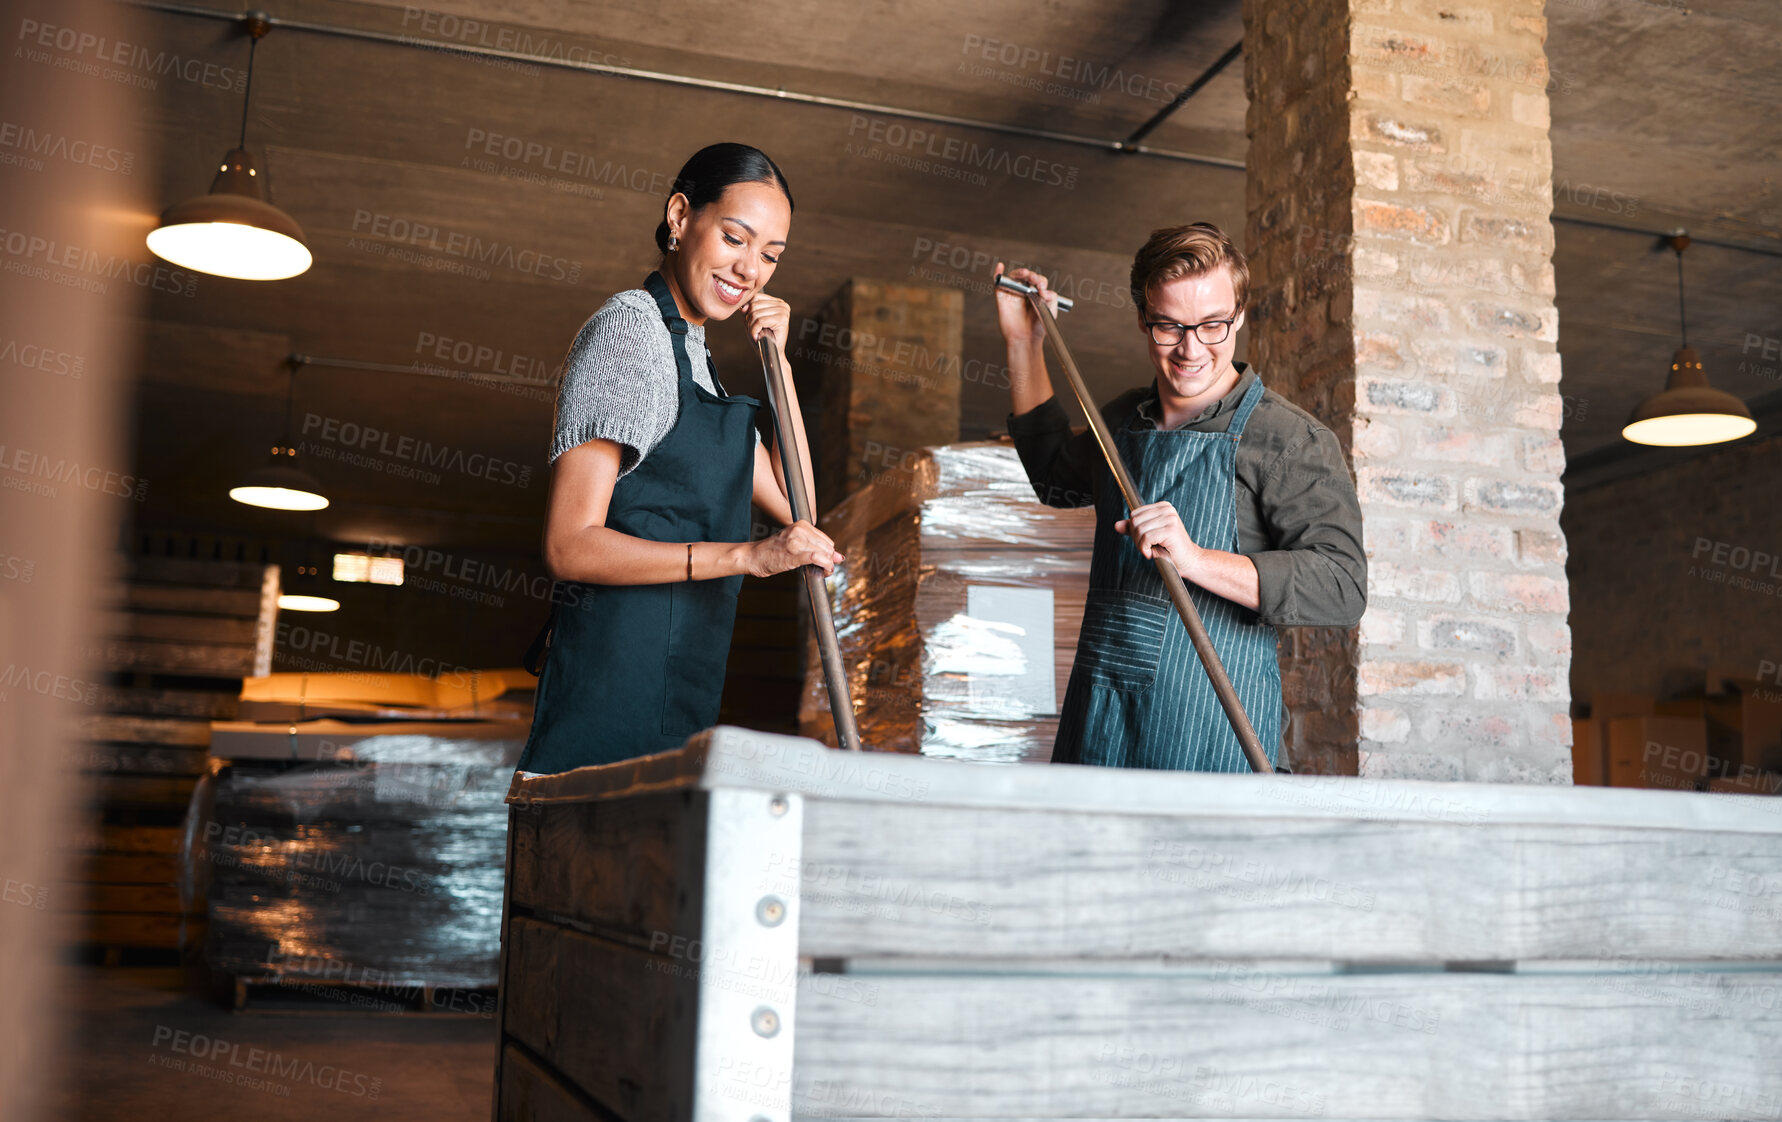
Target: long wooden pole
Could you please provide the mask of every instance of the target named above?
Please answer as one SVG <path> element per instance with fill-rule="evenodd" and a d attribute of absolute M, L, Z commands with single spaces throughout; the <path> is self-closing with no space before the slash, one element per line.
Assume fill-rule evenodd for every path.
<path fill-rule="evenodd" d="M 838 742 L 846 751 L 862 750 L 824 573 L 817 565 L 805 565 L 801 569 L 808 597 Z M 785 372 L 772 336 L 764 334 L 758 341 L 768 397 L 774 415 L 778 448 L 794 520 L 803 520 L 815 525 L 814 498 L 803 470 L 803 449 L 785 403 L 789 401 Z"/>
<path fill-rule="evenodd" d="M 1267 775 L 1274 772 L 1176 567 L 1166 556 L 1154 553 L 1153 561 L 1236 736 L 1253 770 Z M 1116 447 L 1106 424 L 1058 330 L 1058 324 L 1037 288 L 1000 274 L 996 286 L 1025 296 L 1041 323 L 1107 463 L 1113 473 L 1129 511 L 1146 505 Z"/>

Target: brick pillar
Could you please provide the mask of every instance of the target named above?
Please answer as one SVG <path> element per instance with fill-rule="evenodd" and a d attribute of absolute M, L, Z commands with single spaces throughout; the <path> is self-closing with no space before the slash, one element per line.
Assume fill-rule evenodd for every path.
<path fill-rule="evenodd" d="M 956 288 L 851 278 L 836 292 L 820 314 L 818 328 L 804 332 L 821 365 L 820 426 L 813 438 L 819 513 L 824 513 L 867 482 L 907 475 L 920 448 L 959 440 L 961 379 L 958 373 L 963 335 L 964 294 Z"/>
<path fill-rule="evenodd" d="M 1366 776 L 1569 783 L 1569 638 L 1561 509 L 1560 376 L 1552 269 L 1551 172 L 1541 0 L 1246 0 L 1244 14 L 1249 137 L 1246 243 L 1254 274 L 1249 349 L 1269 385 L 1327 422 L 1346 446 L 1360 495 L 1370 564 L 1369 610 L 1354 632 L 1302 631 L 1284 634 L 1282 659 L 1289 717 L 1286 753 L 1300 770 L 1352 772 Z"/>

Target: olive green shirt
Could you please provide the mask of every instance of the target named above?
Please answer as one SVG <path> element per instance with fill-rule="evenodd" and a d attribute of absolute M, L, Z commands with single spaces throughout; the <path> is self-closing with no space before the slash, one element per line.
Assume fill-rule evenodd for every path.
<path fill-rule="evenodd" d="M 1250 417 L 1236 450 L 1234 492 L 1239 552 L 1253 561 L 1259 576 L 1259 616 L 1273 626 L 1354 626 L 1365 609 L 1367 578 L 1359 505 L 1340 444 L 1328 428 L 1272 390 L 1266 390 Z M 1097 475 L 1106 468 L 1091 432 L 1072 434 L 1066 411 L 1055 396 L 1025 414 L 1009 416 L 1009 431 L 1038 498 L 1052 507 L 1092 506 Z M 1111 430 L 1131 422 L 1134 428 L 1155 428 L 1160 414 L 1154 385 L 1128 391 L 1101 408 Z M 1230 392 L 1180 428 L 1223 433 L 1257 373 L 1243 363 L 1235 363 L 1241 377 Z"/>

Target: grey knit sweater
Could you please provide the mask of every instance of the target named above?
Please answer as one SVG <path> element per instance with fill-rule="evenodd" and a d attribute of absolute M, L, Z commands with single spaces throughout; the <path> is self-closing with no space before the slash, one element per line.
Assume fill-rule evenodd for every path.
<path fill-rule="evenodd" d="M 635 469 L 649 452 L 665 438 L 678 420 L 678 373 L 670 334 L 652 295 L 641 288 L 616 293 L 581 327 L 567 357 L 557 403 L 550 459 L 593 439 L 607 439 L 622 445 L 620 477 Z M 710 392 L 721 393 L 710 379 L 704 327 L 688 324 L 686 343 L 695 381 Z"/>

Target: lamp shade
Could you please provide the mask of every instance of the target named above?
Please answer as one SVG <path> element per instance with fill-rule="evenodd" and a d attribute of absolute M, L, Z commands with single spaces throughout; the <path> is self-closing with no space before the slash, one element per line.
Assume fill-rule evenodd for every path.
<path fill-rule="evenodd" d="M 169 207 L 146 239 L 151 252 L 172 263 L 205 273 L 247 280 L 285 279 L 305 272 L 314 261 L 297 221 L 262 199 L 257 171 L 247 150 L 238 148 L 228 152 L 208 194 Z"/>
<path fill-rule="evenodd" d="M 229 492 L 230 499 L 249 505 L 282 510 L 320 510 L 329 506 L 329 501 L 321 492 L 321 484 L 312 476 L 297 468 L 272 464 L 251 473 L 243 485 L 232 488 Z"/>
<path fill-rule="evenodd" d="M 1675 353 L 1666 389 L 1636 406 L 1621 434 L 1631 442 L 1657 446 L 1695 446 L 1739 439 L 1756 430 L 1756 424 L 1745 404 L 1737 397 L 1709 386 L 1696 350 L 1684 346 Z"/>

